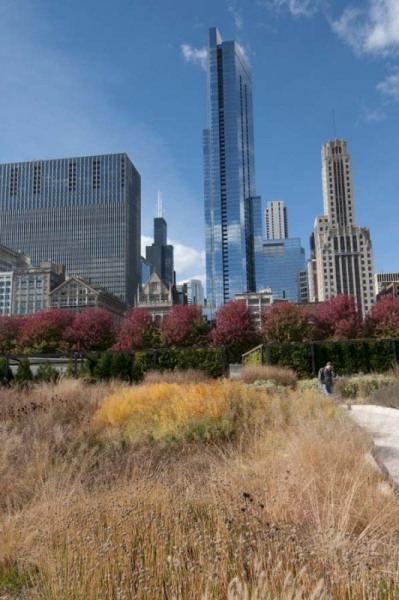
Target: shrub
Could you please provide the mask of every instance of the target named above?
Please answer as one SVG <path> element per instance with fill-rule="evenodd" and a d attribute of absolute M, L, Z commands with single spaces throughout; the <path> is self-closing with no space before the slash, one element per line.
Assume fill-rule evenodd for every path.
<path fill-rule="evenodd" d="M 173 354 L 175 361 L 175 368 L 180 369 L 197 369 L 202 371 L 212 378 L 217 378 L 224 375 L 225 349 L 218 347 L 212 348 L 201 348 L 183 349 L 174 351 Z"/>
<path fill-rule="evenodd" d="M 297 382 L 297 375 L 293 370 L 288 368 L 268 365 L 264 365 L 260 366 L 244 366 L 242 373 L 241 378 L 245 383 L 253 383 L 256 381 L 272 381 L 277 385 L 288 387 L 295 389 Z"/>
<path fill-rule="evenodd" d="M 148 351 L 146 352 L 136 352 L 132 363 L 131 372 L 132 381 L 138 383 L 142 380 L 145 373 L 156 366 L 156 354 L 152 351 Z"/>
<path fill-rule="evenodd" d="M 107 380 L 111 378 L 112 374 L 112 364 L 113 356 L 109 353 L 105 353 L 107 354 L 102 354 L 94 368 L 92 372 L 93 377 L 97 380 Z"/>
<path fill-rule="evenodd" d="M 318 378 L 314 378 L 308 379 L 304 379 L 299 381 L 297 386 L 298 390 L 303 391 L 305 390 L 320 391 L 320 384 Z"/>
<path fill-rule="evenodd" d="M 26 357 L 20 360 L 15 377 L 15 382 L 24 384 L 33 380 L 33 375 L 31 370 L 29 361 Z"/>
<path fill-rule="evenodd" d="M 133 359 L 132 355 L 125 353 L 117 353 L 112 355 L 110 370 L 110 376 L 115 379 L 119 379 L 123 381 L 132 381 L 132 363 Z"/>
<path fill-rule="evenodd" d="M 269 348 L 266 347 L 264 351 L 266 355 L 269 354 L 270 361 L 266 360 L 264 362 L 270 362 L 270 364 L 289 368 L 294 370 L 297 374 L 299 378 L 306 378 L 310 377 L 312 373 L 310 346 L 305 344 L 303 345 L 281 346 L 273 346 Z"/>
<path fill-rule="evenodd" d="M 13 374 L 11 369 L 8 364 L 6 359 L 0 359 L 0 385 L 8 385 L 13 378 Z"/>
<path fill-rule="evenodd" d="M 37 371 L 35 378 L 37 381 L 51 383 L 55 383 L 59 378 L 60 374 L 58 370 L 54 367 L 50 361 L 46 361 L 40 365 Z"/>
<path fill-rule="evenodd" d="M 370 395 L 368 400 L 370 404 L 373 404 L 392 408 L 399 409 L 399 383 L 396 382 L 391 384 L 372 391 Z"/>
<path fill-rule="evenodd" d="M 255 390 L 250 391 L 240 384 L 225 381 L 221 382 L 187 384 L 161 383 L 122 389 L 107 397 L 94 416 L 95 423 L 101 427 L 117 426 L 121 428 L 125 440 L 135 444 L 148 440 L 157 440 L 181 442 L 194 440 L 205 441 L 231 437 L 236 429 L 238 415 L 244 408 L 244 404 L 265 401 Z"/>
<path fill-rule="evenodd" d="M 143 380 L 143 384 L 167 383 L 190 384 L 209 381 L 209 377 L 201 370 L 188 368 L 190 369 L 183 370 L 177 369 L 173 371 L 161 371 L 151 370 L 144 374 Z"/>
<path fill-rule="evenodd" d="M 368 398 L 373 391 L 388 386 L 390 386 L 396 381 L 392 378 L 382 375 L 372 374 L 374 375 L 365 375 L 348 378 L 338 378 L 334 387 L 335 391 L 344 398 Z"/>

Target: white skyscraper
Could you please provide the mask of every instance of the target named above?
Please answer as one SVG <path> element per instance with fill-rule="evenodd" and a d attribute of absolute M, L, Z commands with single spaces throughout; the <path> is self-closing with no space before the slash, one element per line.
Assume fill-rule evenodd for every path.
<path fill-rule="evenodd" d="M 342 140 L 335 140 L 322 145 L 322 176 L 324 215 L 316 218 L 314 229 L 315 255 L 317 275 L 317 292 L 319 301 L 323 301 L 342 293 L 354 296 L 360 313 L 364 316 L 368 313 L 375 299 L 372 248 L 369 229 L 355 226 L 352 180 L 350 156 L 347 152 L 346 142 Z"/>
<path fill-rule="evenodd" d="M 265 211 L 266 233 L 266 237 L 268 240 L 277 239 L 284 239 L 288 238 L 288 233 L 287 210 L 282 201 L 269 201 Z"/>

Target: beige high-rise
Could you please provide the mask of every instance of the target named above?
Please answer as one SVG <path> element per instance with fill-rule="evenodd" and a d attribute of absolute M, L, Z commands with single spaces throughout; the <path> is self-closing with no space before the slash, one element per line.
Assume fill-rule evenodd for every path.
<path fill-rule="evenodd" d="M 355 226 L 353 191 L 350 157 L 344 140 L 334 140 L 322 145 L 322 176 L 324 215 L 316 218 L 314 228 L 315 244 L 314 255 L 316 261 L 318 301 L 324 301 L 342 293 L 354 296 L 359 310 L 363 317 L 368 313 L 375 300 L 374 285 L 374 274 L 372 248 L 369 229 Z"/>

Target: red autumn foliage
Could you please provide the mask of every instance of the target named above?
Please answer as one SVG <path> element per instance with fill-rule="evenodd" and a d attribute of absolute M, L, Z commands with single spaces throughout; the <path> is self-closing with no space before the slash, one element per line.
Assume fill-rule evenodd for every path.
<path fill-rule="evenodd" d="M 133 350 L 148 349 L 159 345 L 159 329 L 153 320 L 149 311 L 144 308 L 134 308 L 127 312 L 121 324 L 117 333 L 117 340 L 113 348 L 116 350 Z"/>
<path fill-rule="evenodd" d="M 317 310 L 314 318 L 315 332 L 315 339 L 320 340 L 328 339 L 335 340 L 356 339 L 362 332 L 362 323 L 361 318 L 358 312 L 354 297 L 339 293 L 336 297 L 322 303 Z"/>
<path fill-rule="evenodd" d="M 23 319 L 18 338 L 18 345 L 24 352 L 43 352 L 48 353 L 55 352 L 62 349 L 63 335 L 66 329 L 73 321 L 73 315 L 66 310 L 58 309 L 52 309 L 33 314 Z"/>
<path fill-rule="evenodd" d="M 291 302 L 276 302 L 261 313 L 261 329 L 264 342 L 301 342 L 309 337 L 310 329 L 310 325 L 308 321 L 308 316 L 305 312 L 302 306 Z"/>
<path fill-rule="evenodd" d="M 399 298 L 395 298 L 391 296 L 383 296 L 380 300 L 373 305 L 369 317 L 368 322 L 371 327 L 373 335 L 380 338 L 394 338 L 399 336 Z"/>
<path fill-rule="evenodd" d="M 86 308 L 76 316 L 71 324 L 65 331 L 64 338 L 68 343 L 72 345 L 72 349 L 85 350 L 106 350 L 111 347 L 115 340 L 115 335 L 113 321 L 111 314 L 106 310 L 102 308 Z"/>
<path fill-rule="evenodd" d="M 235 349 L 237 354 L 249 349 L 260 342 L 260 335 L 256 328 L 253 314 L 243 301 L 231 301 L 219 307 L 215 315 L 215 326 L 211 333 L 211 340 L 214 345 L 225 345 Z"/>
<path fill-rule="evenodd" d="M 161 342 L 166 346 L 178 346 L 176 347 L 199 345 L 204 343 L 209 332 L 209 326 L 203 317 L 201 309 L 197 306 L 193 305 L 175 305 L 167 314 L 161 324 Z"/>

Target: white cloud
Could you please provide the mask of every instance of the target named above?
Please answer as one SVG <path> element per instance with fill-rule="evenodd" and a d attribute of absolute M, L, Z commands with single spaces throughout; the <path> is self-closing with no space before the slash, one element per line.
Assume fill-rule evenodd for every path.
<path fill-rule="evenodd" d="M 237 8 L 236 4 L 237 3 L 232 0 L 227 0 L 228 10 L 228 12 L 232 14 L 235 24 L 236 28 L 240 31 L 243 27 L 243 21 L 242 17 Z"/>
<path fill-rule="evenodd" d="M 152 245 L 154 241 L 152 237 L 142 235 L 141 238 L 141 256 L 144 257 L 145 257 L 146 253 L 146 246 L 150 246 Z"/>
<path fill-rule="evenodd" d="M 360 111 L 360 120 L 366 122 L 371 123 L 375 123 L 384 121 L 387 117 L 385 112 L 379 109 L 375 109 L 365 106 L 363 106 Z"/>
<path fill-rule="evenodd" d="M 275 11 L 279 12 L 283 10 L 288 9 L 291 14 L 296 17 L 311 17 L 319 10 L 320 6 L 320 0 L 267 0 L 259 3 L 266 4 L 268 7 Z"/>
<path fill-rule="evenodd" d="M 246 50 L 240 43 L 236 42 L 236 44 L 238 47 L 245 60 L 250 67 L 250 61 L 248 53 Z"/>
<path fill-rule="evenodd" d="M 393 74 L 388 76 L 384 81 L 380 82 L 377 86 L 377 90 L 386 95 L 389 96 L 395 100 L 399 100 L 399 70 Z"/>
<path fill-rule="evenodd" d="M 205 251 L 199 251 L 192 247 L 186 246 L 178 242 L 171 241 L 174 247 L 174 259 L 175 269 L 178 276 L 181 277 L 189 271 L 196 272 L 205 267 Z M 189 278 L 193 278 L 191 274 Z"/>
<path fill-rule="evenodd" d="M 181 49 L 185 62 L 196 64 L 206 71 L 207 67 L 207 59 L 208 53 L 206 47 L 199 49 L 195 48 L 187 44 L 181 44 Z"/>
<path fill-rule="evenodd" d="M 367 10 L 350 7 L 346 8 L 339 19 L 329 21 L 333 30 L 339 37 L 353 48 L 357 54 L 365 53 L 386 55 L 392 53 L 396 53 L 399 49 L 399 4 L 398 0 L 369 0 L 369 5 Z"/>
<path fill-rule="evenodd" d="M 200 279 L 203 283 L 205 280 L 204 270 L 205 268 L 205 250 L 198 250 L 192 247 L 183 244 L 177 241 L 169 240 L 168 238 L 168 244 L 172 244 L 174 248 L 174 267 L 178 278 L 182 281 L 189 279 Z M 143 235 L 141 238 L 141 255 L 145 258 L 146 246 L 150 246 L 154 241 L 152 237 Z M 198 272 L 202 273 L 199 275 L 192 275 Z"/>

